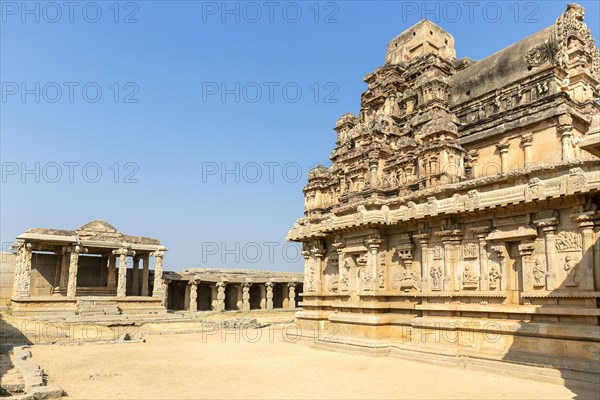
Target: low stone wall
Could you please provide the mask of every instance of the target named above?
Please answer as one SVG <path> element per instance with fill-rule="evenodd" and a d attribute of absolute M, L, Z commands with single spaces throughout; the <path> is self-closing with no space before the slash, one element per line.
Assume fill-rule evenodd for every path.
<path fill-rule="evenodd" d="M 78 300 L 60 297 L 41 297 L 37 298 L 15 299 L 12 303 L 12 314 L 16 316 L 36 316 L 40 317 L 47 316 L 68 316 L 75 315 L 77 311 L 77 301 Z"/>
<path fill-rule="evenodd" d="M 15 254 L 8 252 L 0 252 L 0 309 L 6 308 L 10 303 L 10 298 L 12 294 L 12 290 L 13 286 L 14 276 L 16 265 L 16 258 Z"/>

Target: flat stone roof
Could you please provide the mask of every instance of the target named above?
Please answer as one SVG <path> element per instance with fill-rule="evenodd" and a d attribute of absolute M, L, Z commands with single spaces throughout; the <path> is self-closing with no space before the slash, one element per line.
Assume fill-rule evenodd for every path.
<path fill-rule="evenodd" d="M 250 282 L 255 283 L 276 282 L 302 282 L 304 276 L 302 272 L 268 271 L 268 270 L 234 269 L 198 268 L 189 268 L 179 272 L 167 271 L 163 273 L 163 277 L 168 280 L 177 281 L 190 281 L 214 283 L 223 281 L 233 283 L 237 283 Z"/>

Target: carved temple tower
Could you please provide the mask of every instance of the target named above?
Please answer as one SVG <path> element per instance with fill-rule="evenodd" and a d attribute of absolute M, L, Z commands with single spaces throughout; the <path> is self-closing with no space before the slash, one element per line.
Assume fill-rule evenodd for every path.
<path fill-rule="evenodd" d="M 323 330 L 334 323 L 338 341 L 408 353 L 422 351 L 563 368 L 578 371 L 592 370 L 600 347 L 598 299 L 600 295 L 600 220 L 597 208 L 600 196 L 600 53 L 583 19 L 583 8 L 571 3 L 554 24 L 480 61 L 456 58 L 452 36 L 430 21 L 421 21 L 389 42 L 384 65 L 365 77 L 368 88 L 362 95 L 359 115 L 345 114 L 336 123 L 337 136 L 330 169 L 320 165 L 308 173 L 304 215 L 288 233 L 288 240 L 302 242 L 305 261 L 303 308 L 296 316 L 300 327 L 320 326 Z M 514 347 L 520 337 L 529 335 L 533 341 Z M 450 333 L 456 340 L 438 340 L 441 331 Z M 501 340 L 485 340 L 491 328 Z M 466 331 L 471 333 L 469 342 L 463 340 Z"/>

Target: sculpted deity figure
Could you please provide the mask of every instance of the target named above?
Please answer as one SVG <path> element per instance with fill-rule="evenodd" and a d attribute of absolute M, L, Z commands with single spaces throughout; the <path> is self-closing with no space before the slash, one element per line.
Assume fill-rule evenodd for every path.
<path fill-rule="evenodd" d="M 383 269 L 381 269 L 378 273 L 378 287 L 380 288 L 384 288 L 385 286 L 385 273 Z"/>
<path fill-rule="evenodd" d="M 396 172 L 394 170 L 391 175 L 391 180 L 390 182 L 392 187 L 394 188 L 398 186 L 398 177 Z"/>
<path fill-rule="evenodd" d="M 431 269 L 430 274 L 431 278 L 432 276 L 433 286 L 435 288 L 439 288 L 441 282 L 442 274 L 443 276 L 442 268 L 440 264 L 434 264 Z"/>
<path fill-rule="evenodd" d="M 348 290 L 349 282 L 349 276 L 346 274 L 344 274 L 341 279 L 341 286 L 344 291 Z"/>
<path fill-rule="evenodd" d="M 493 264 L 489 273 L 489 281 L 491 286 L 495 287 L 500 277 L 500 274 L 498 266 L 494 264 L 494 266 Z"/>
<path fill-rule="evenodd" d="M 249 292 L 249 286 L 250 285 L 247 284 L 243 285 L 243 291 L 242 296 L 243 302 L 249 302 L 250 297 Z"/>
<path fill-rule="evenodd" d="M 478 280 L 478 276 L 473 270 L 471 265 L 467 264 L 465 267 L 464 273 L 463 275 L 464 283 L 472 284 L 476 284 Z"/>
<path fill-rule="evenodd" d="M 536 285 L 540 285 L 543 284 L 545 275 L 545 270 L 543 261 L 539 258 L 535 261 L 533 268 L 533 275 L 535 282 Z"/>
<path fill-rule="evenodd" d="M 371 273 L 367 271 L 365 274 L 364 279 L 364 290 L 372 290 L 373 288 L 373 277 Z"/>
<path fill-rule="evenodd" d="M 568 254 L 565 258 L 564 270 L 567 272 L 566 286 L 578 286 L 577 275 L 578 264 L 574 257 Z"/>

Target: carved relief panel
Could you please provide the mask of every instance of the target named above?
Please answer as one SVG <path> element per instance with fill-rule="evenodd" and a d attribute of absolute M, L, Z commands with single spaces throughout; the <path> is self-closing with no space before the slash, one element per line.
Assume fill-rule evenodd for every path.
<path fill-rule="evenodd" d="M 583 278 L 582 273 L 579 269 L 579 263 L 582 257 L 582 239 L 579 232 L 571 231 L 562 231 L 557 234 L 555 239 L 558 265 L 557 271 L 559 287 L 575 289 L 580 286 Z"/>

